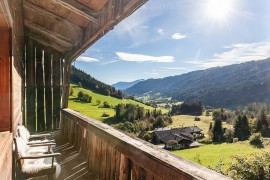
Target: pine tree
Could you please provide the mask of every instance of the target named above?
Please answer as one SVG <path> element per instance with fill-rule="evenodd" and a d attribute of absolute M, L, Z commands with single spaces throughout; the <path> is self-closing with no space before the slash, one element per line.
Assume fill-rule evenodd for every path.
<path fill-rule="evenodd" d="M 234 136 L 238 138 L 238 140 L 243 141 L 248 139 L 250 135 L 250 130 L 248 120 L 246 115 L 242 116 L 239 115 L 235 123 L 234 128 L 235 129 Z"/>
<path fill-rule="evenodd" d="M 258 117 L 257 118 L 256 128 L 256 132 L 260 132 L 261 133 L 263 137 L 270 137 L 270 134 L 269 121 L 265 111 L 265 109 L 262 109 L 260 112 Z"/>
<path fill-rule="evenodd" d="M 212 141 L 215 142 L 221 142 L 223 139 L 223 131 L 221 119 L 217 119 L 214 123 L 213 132 L 212 130 L 213 136 Z"/>

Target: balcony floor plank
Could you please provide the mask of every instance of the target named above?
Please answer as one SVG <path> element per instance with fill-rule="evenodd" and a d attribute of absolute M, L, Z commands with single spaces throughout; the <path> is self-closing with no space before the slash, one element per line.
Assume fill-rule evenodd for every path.
<path fill-rule="evenodd" d="M 80 180 L 99 179 L 96 175 L 89 171 L 89 169 L 87 163 L 82 156 L 78 150 L 67 142 L 59 137 L 60 136 L 56 135 L 56 147 L 53 148 L 55 153 L 61 153 L 61 155 L 56 158 L 61 167 L 61 172 L 58 178 L 58 179 L 65 180 Z M 31 178 L 31 180 L 48 180 L 47 176 L 41 176 L 43 177 L 39 177 Z M 57 134 L 59 133 L 54 133 Z"/>

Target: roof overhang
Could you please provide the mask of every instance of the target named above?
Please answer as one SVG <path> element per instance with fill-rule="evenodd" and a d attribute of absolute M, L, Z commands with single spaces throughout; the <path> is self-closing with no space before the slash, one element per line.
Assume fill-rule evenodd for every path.
<path fill-rule="evenodd" d="M 90 46 L 110 30 L 118 23 L 136 10 L 148 0 L 43 0 L 23 0 L 24 25 L 25 29 L 25 35 L 29 38 L 44 46 L 52 49 L 61 53 L 66 60 L 73 61 Z"/>

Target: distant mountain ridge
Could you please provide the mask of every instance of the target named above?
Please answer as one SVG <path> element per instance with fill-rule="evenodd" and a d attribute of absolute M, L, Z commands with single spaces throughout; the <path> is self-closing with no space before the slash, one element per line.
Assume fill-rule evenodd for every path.
<path fill-rule="evenodd" d="M 136 80 L 131 82 L 118 82 L 114 84 L 111 85 L 116 88 L 118 90 L 123 90 L 129 88 L 138 83 L 144 81 L 144 79 L 138 79 L 140 80 Z"/>
<path fill-rule="evenodd" d="M 230 66 L 219 67 L 196 71 L 180 75 L 168 77 L 160 79 L 151 79 L 140 82 L 124 91 L 127 94 L 142 95 L 146 93 L 154 93 L 152 94 L 160 93 L 161 96 L 168 97 L 181 101 L 202 101 L 203 104 L 218 107 L 231 107 L 242 106 L 254 102 L 270 102 L 270 58 L 257 61 L 251 61 L 239 64 L 229 65 Z"/>

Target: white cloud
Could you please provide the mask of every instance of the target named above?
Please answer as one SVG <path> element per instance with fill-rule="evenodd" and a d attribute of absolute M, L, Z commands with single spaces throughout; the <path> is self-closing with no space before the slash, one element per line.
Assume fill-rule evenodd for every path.
<path fill-rule="evenodd" d="M 103 62 L 102 65 L 106 65 L 110 64 L 121 61 L 119 60 L 110 60 L 112 61 Z"/>
<path fill-rule="evenodd" d="M 187 38 L 187 36 L 183 34 L 179 33 L 176 33 L 172 35 L 171 38 L 177 40 Z"/>
<path fill-rule="evenodd" d="M 164 29 L 158 29 L 157 31 L 160 35 L 164 35 Z"/>
<path fill-rule="evenodd" d="M 165 63 L 174 62 L 175 60 L 176 59 L 172 56 L 152 56 L 140 54 L 132 54 L 121 52 L 116 52 L 116 54 L 120 59 L 124 61 L 135 62 L 161 62 Z"/>
<path fill-rule="evenodd" d="M 77 59 L 77 61 L 86 62 L 99 62 L 99 60 L 95 58 L 88 57 L 84 56 L 79 56 Z"/>
<path fill-rule="evenodd" d="M 227 50 L 225 52 L 219 53 L 214 54 L 212 58 L 206 61 L 189 61 L 188 63 L 194 64 L 199 66 L 200 67 L 207 68 L 219 66 L 223 66 L 238 63 L 247 62 L 245 61 L 260 60 L 265 59 L 270 57 L 270 42 L 259 42 L 257 43 L 244 43 L 234 44 L 229 46 L 225 46 L 223 47 Z"/>

